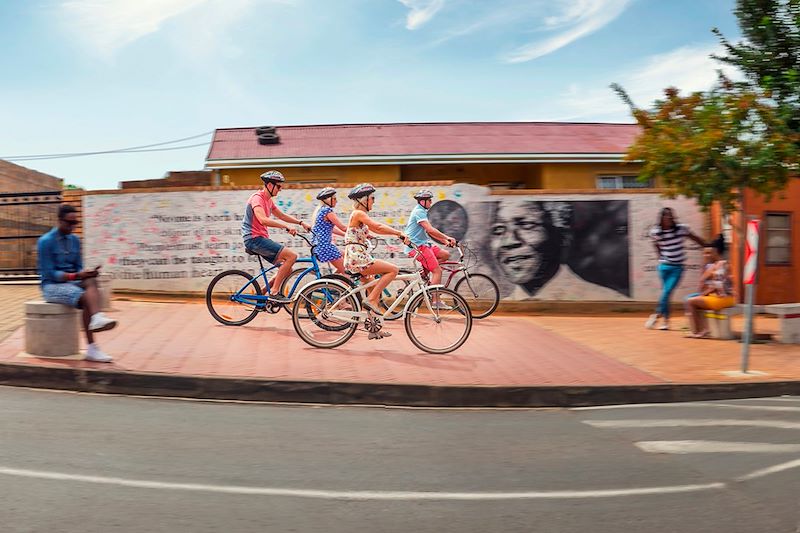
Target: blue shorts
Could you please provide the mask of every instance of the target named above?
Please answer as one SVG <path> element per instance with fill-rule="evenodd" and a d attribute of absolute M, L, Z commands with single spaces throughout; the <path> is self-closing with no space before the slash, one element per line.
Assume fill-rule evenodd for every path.
<path fill-rule="evenodd" d="M 274 264 L 277 257 L 283 249 L 284 245 L 270 239 L 263 237 L 254 237 L 244 242 L 245 248 L 261 256 L 270 263 Z"/>
<path fill-rule="evenodd" d="M 82 287 L 80 281 L 69 281 L 61 283 L 49 283 L 42 286 L 43 296 L 46 302 L 67 305 L 74 308 L 81 308 L 79 301 L 85 291 Z"/>

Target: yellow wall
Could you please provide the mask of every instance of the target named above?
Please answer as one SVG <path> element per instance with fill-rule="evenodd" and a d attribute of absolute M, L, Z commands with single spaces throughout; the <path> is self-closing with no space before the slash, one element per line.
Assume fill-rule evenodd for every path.
<path fill-rule="evenodd" d="M 289 182 L 336 182 L 349 183 L 372 182 L 378 183 L 396 181 L 400 181 L 400 170 L 398 165 L 388 165 L 384 166 L 348 166 L 326 167 L 290 167 L 286 168 L 276 167 L 269 168 L 279 170 Z M 254 168 L 252 169 L 230 169 L 220 170 L 220 185 L 252 186 L 262 186 L 260 175 L 268 169 L 264 168 Z"/>
<path fill-rule="evenodd" d="M 503 183 L 518 184 L 525 188 L 538 189 L 595 189 L 598 175 L 636 175 L 641 165 L 618 163 L 549 163 L 533 164 L 511 163 L 507 164 L 452 164 L 314 167 L 275 167 L 291 182 L 338 182 L 342 183 L 449 180 L 484 185 Z M 260 176 L 267 168 L 229 169 L 219 171 L 221 185 L 250 186 L 261 186 Z"/>
<path fill-rule="evenodd" d="M 597 189 L 597 177 L 603 175 L 637 175 L 640 165 L 636 164 L 611 163 L 546 163 L 541 165 L 541 188 L 548 189 Z"/>
<path fill-rule="evenodd" d="M 494 183 L 522 183 L 527 188 L 539 188 L 541 180 L 541 169 L 538 164 L 441 164 L 419 165 L 403 165 L 401 172 L 403 181 L 452 180 L 458 182 L 466 182 L 481 185 L 488 185 Z"/>

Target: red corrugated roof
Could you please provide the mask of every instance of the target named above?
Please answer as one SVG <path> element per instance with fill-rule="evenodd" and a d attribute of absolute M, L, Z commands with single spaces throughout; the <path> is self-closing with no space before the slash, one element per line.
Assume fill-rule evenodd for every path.
<path fill-rule="evenodd" d="M 428 123 L 276 126 L 281 143 L 273 145 L 258 145 L 255 128 L 216 129 L 207 160 L 305 158 L 458 154 L 619 154 L 625 152 L 639 132 L 639 127 L 634 124 L 511 122 L 471 122 L 467 123 Z"/>

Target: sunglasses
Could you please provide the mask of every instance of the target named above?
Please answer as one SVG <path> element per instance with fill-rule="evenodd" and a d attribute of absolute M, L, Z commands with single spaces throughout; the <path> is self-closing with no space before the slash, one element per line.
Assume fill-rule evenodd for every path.
<path fill-rule="evenodd" d="M 79 221 L 77 220 L 68 220 L 64 219 L 63 222 L 67 223 L 69 225 L 74 226 L 79 224 Z"/>

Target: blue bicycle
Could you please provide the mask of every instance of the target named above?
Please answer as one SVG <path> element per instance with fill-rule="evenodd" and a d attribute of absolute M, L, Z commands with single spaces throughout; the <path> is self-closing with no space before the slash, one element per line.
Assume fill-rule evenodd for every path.
<path fill-rule="evenodd" d="M 277 313 L 283 307 L 288 313 L 292 314 L 292 304 L 287 304 L 271 299 L 267 274 L 278 266 L 265 267 L 261 256 L 247 250 L 248 255 L 255 255 L 259 260 L 260 272 L 254 275 L 242 270 L 230 270 L 222 272 L 213 278 L 206 291 L 206 304 L 211 315 L 219 322 L 225 325 L 238 326 L 245 325 L 254 319 L 259 312 Z M 292 298 L 307 282 L 322 278 L 339 280 L 351 286 L 353 282 L 350 278 L 337 274 L 322 274 L 315 252 L 315 247 L 309 239 L 301 234 L 297 234 L 311 246 L 311 256 L 299 258 L 295 262 L 311 264 L 306 268 L 299 268 L 292 271 L 282 284 L 279 290 L 282 295 Z M 314 277 L 303 283 L 305 277 L 310 275 Z M 264 290 L 259 282 L 259 278 L 263 279 Z"/>

